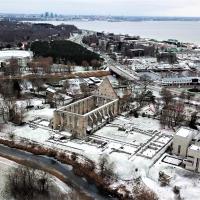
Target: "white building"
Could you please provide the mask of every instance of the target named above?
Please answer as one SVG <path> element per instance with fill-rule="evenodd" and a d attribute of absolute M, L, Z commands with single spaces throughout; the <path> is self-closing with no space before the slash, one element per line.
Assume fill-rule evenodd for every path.
<path fill-rule="evenodd" d="M 200 77 L 176 77 L 174 78 L 163 78 L 162 81 L 162 85 L 165 86 L 177 86 L 181 87 L 179 86 L 195 85 L 200 85 Z"/>
<path fill-rule="evenodd" d="M 174 134 L 173 145 L 173 152 L 174 154 L 179 155 L 185 157 L 187 156 L 187 150 L 193 138 L 194 132 L 194 131 L 188 128 L 182 127 L 176 132 L 175 136 Z"/>
<path fill-rule="evenodd" d="M 187 157 L 184 161 L 185 167 L 186 169 L 195 171 L 200 172 L 200 146 L 193 144 L 188 148 Z"/>
<path fill-rule="evenodd" d="M 185 168 L 189 170 L 200 172 L 200 133 L 199 133 L 196 131 L 185 127 L 181 127 L 176 133 L 174 136 L 173 143 L 173 152 L 175 155 L 183 157 L 184 159 L 183 163 L 185 164 Z"/>
<path fill-rule="evenodd" d="M 18 64 L 23 67 L 26 67 L 28 62 L 33 58 L 33 52 L 29 51 L 19 50 L 2 50 L 4 51 L 0 51 L 0 59 L 3 63 L 4 62 L 8 61 L 13 58 L 18 60 Z"/>

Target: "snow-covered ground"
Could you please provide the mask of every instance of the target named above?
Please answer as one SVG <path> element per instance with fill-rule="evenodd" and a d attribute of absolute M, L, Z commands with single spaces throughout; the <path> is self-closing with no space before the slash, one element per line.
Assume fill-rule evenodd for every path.
<path fill-rule="evenodd" d="M 181 187 L 181 196 L 189 200 L 196 200 L 200 194 L 198 190 L 200 185 L 199 176 L 194 176 L 194 174 L 174 165 L 171 165 L 166 162 L 173 162 L 178 163 L 178 160 L 170 158 L 165 159 L 165 162 L 160 159 L 164 154 L 167 147 L 171 142 L 174 132 L 168 129 L 162 129 L 158 120 L 145 117 L 139 117 L 139 118 L 119 116 L 112 122 L 96 132 L 94 135 L 89 136 L 89 141 L 81 140 L 77 139 L 71 140 L 69 138 L 71 134 L 68 132 L 61 132 L 55 131 L 48 127 L 48 122 L 53 116 L 54 110 L 45 105 L 43 109 L 35 110 L 31 110 L 26 113 L 25 119 L 28 123 L 23 126 L 19 127 L 8 124 L 5 128 L 4 132 L 14 132 L 16 139 L 20 138 L 32 140 L 43 145 L 51 147 L 60 151 L 66 151 L 75 152 L 81 155 L 83 155 L 97 163 L 103 154 L 107 155 L 110 163 L 114 163 L 114 171 L 120 179 L 115 185 L 123 183 L 130 187 L 132 185 L 131 180 L 140 176 L 146 185 L 156 192 L 161 200 L 167 200 L 174 199 L 173 187 L 176 185 Z M 158 182 L 158 177 L 159 171 L 163 171 L 172 177 L 170 185 L 165 187 L 161 187 Z M 0 136 L 5 137 L 7 133 L 1 133 Z M 66 139 L 60 140 L 61 136 L 66 136 Z M 151 148 L 152 145 L 156 145 L 156 147 Z M 189 191 L 192 191 L 191 198 Z"/>
<path fill-rule="evenodd" d="M 29 111 L 25 114 L 25 120 L 28 121 L 36 119 L 34 118 L 39 118 L 39 117 L 43 119 L 49 120 L 53 118 L 53 111 L 56 109 L 52 109 L 48 107 L 50 106 L 46 106 L 42 109 L 37 109 L 39 110 L 34 109 Z"/>
<path fill-rule="evenodd" d="M 5 175 L 11 168 L 12 167 L 17 165 L 16 163 L 1 157 L 0 158 L 0 200 L 5 200 L 5 197 L 4 199 L 2 192 L 3 194 L 3 190 L 5 185 Z"/>
<path fill-rule="evenodd" d="M 162 161 L 166 154 L 164 154 L 152 167 L 149 171 L 147 176 L 146 176 L 142 178 L 145 184 L 158 194 L 159 198 L 162 200 L 174 200 L 174 196 L 173 189 L 174 186 L 178 186 L 180 189 L 180 196 L 185 200 L 199 200 L 200 198 L 200 189 L 199 191 L 200 185 L 200 175 L 197 173 L 191 172 L 180 167 L 178 167 L 174 165 L 163 162 Z M 159 171 L 162 171 L 171 177 L 171 180 L 169 186 L 161 187 L 158 182 Z"/>
<path fill-rule="evenodd" d="M 33 52 L 29 51 L 17 50 L 3 50 L 5 51 L 0 51 L 0 60 L 7 60 L 13 58 L 30 58 L 30 60 L 33 56 Z"/>
<path fill-rule="evenodd" d="M 27 112 L 26 117 L 27 122 L 30 120 L 35 123 L 28 123 L 21 127 L 7 127 L 7 129 L 14 133 L 16 137 L 19 137 L 27 139 L 49 146 L 63 150 L 71 151 L 76 153 L 81 154 L 97 162 L 102 154 L 108 154 L 110 161 L 115 163 L 115 171 L 121 179 L 129 180 L 135 178 L 135 170 L 141 166 L 141 162 L 144 167 L 141 171 L 141 173 L 146 173 L 146 171 L 153 161 L 153 159 L 148 159 L 140 155 L 140 151 L 144 148 L 145 152 L 149 152 L 152 150 L 145 149 L 148 145 L 153 139 L 155 135 L 160 134 L 157 130 L 160 130 L 162 134 L 169 133 L 169 130 L 161 130 L 160 127 L 159 121 L 153 119 L 147 118 L 138 118 L 130 117 L 132 118 L 119 117 L 114 120 L 111 124 L 109 124 L 98 131 L 91 137 L 91 141 L 87 142 L 82 140 L 72 140 L 68 139 L 64 140 L 59 140 L 59 137 L 64 136 L 62 135 L 70 136 L 70 133 L 64 132 L 60 132 L 54 131 L 49 128 L 47 119 L 51 119 L 53 116 L 53 109 L 46 107 L 41 110 L 32 110 Z M 102 141 L 107 143 L 102 147 L 98 144 L 92 141 L 93 139 Z M 163 137 L 157 139 L 164 143 L 170 142 Z M 124 126 L 127 131 L 122 131 L 118 130 L 120 126 Z M 159 154 L 159 148 L 157 153 L 155 150 L 152 155 L 153 156 Z"/>
<path fill-rule="evenodd" d="M 0 200 L 6 200 L 3 194 L 3 192 L 6 180 L 6 175 L 9 171 L 10 170 L 14 167 L 17 167 L 18 165 L 18 164 L 14 162 L 4 158 L 0 157 Z M 62 193 L 67 193 L 71 192 L 71 189 L 64 183 L 57 178 L 52 176 L 50 176 L 50 177 L 52 181 L 59 189 Z"/>

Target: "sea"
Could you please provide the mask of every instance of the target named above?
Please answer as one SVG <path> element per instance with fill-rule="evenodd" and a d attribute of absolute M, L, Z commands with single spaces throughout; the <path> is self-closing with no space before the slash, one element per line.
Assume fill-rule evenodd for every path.
<path fill-rule="evenodd" d="M 84 21 L 78 20 L 80 21 L 30 21 L 33 23 L 50 23 L 54 25 L 65 24 L 72 24 L 76 26 L 80 29 L 102 32 L 108 33 L 122 34 L 126 34 L 134 36 L 139 36 L 144 38 L 148 38 L 155 39 L 160 41 L 170 39 L 176 39 L 182 42 L 194 43 L 195 44 L 200 45 L 200 21 L 140 21 L 136 22 L 130 21 L 132 22 L 124 21 L 120 22 L 100 21 Z"/>

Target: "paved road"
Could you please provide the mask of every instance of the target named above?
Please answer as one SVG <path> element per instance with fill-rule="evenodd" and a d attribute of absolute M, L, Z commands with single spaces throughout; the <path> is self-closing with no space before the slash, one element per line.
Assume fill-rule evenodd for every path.
<path fill-rule="evenodd" d="M 95 52 L 92 48 L 85 44 L 83 44 L 82 40 L 84 36 L 90 35 L 90 32 L 84 31 L 83 32 L 81 35 L 78 35 L 75 37 L 70 38 L 69 40 L 81 45 L 89 50 L 94 52 L 100 54 L 100 55 L 106 62 L 111 71 L 112 71 L 122 77 L 131 81 L 137 80 L 139 79 L 136 74 L 132 70 L 128 70 L 125 65 L 122 65 L 119 63 L 110 58 L 109 56 L 104 53 L 100 52 Z"/>

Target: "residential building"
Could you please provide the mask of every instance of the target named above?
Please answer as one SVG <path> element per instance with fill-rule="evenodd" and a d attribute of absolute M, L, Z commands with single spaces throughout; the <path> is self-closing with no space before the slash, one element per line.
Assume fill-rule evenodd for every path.
<path fill-rule="evenodd" d="M 33 58 L 33 52 L 29 51 L 19 50 L 2 50 L 4 51 L 0 51 L 0 60 L 5 62 L 10 60 L 11 59 L 17 59 L 19 66 L 24 67 L 26 67 L 28 62 Z"/>
<path fill-rule="evenodd" d="M 200 86 L 200 77 L 176 77 L 172 78 L 163 78 L 162 81 L 162 85 L 165 86 L 180 86 L 178 87 L 183 86 Z"/>

